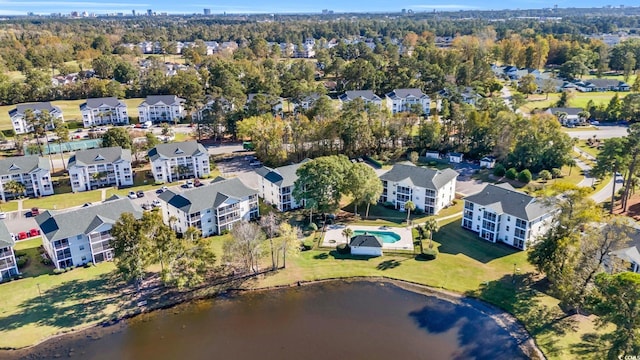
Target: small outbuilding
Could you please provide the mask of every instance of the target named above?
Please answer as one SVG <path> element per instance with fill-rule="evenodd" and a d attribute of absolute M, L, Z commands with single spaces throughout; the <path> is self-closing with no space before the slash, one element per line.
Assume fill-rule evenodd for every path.
<path fill-rule="evenodd" d="M 440 159 L 440 153 L 436 151 L 426 151 L 425 156 L 428 159 Z"/>
<path fill-rule="evenodd" d="M 452 163 L 461 163 L 463 159 L 463 154 L 461 153 L 453 152 L 448 154 L 449 162 Z"/>
<path fill-rule="evenodd" d="M 496 163 L 496 159 L 493 157 L 487 156 L 489 157 L 483 157 L 480 161 L 480 166 L 484 168 L 490 169 L 494 168 Z"/>
<path fill-rule="evenodd" d="M 377 256 L 382 256 L 382 245 L 383 247 L 382 241 L 375 236 L 371 235 L 363 234 L 365 235 L 358 235 L 351 238 L 350 242 L 351 254 L 354 255 Z"/>

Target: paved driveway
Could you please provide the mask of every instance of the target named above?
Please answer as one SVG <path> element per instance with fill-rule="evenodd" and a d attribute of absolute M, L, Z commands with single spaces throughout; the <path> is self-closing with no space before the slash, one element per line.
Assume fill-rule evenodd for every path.
<path fill-rule="evenodd" d="M 235 156 L 227 158 L 222 161 L 216 163 L 217 168 L 220 170 L 222 176 L 226 178 L 237 176 L 245 185 L 253 189 L 258 189 L 259 183 L 259 177 L 255 171 L 259 167 L 254 167 L 249 165 L 250 160 L 246 159 L 247 153 L 242 153 Z"/>
<path fill-rule="evenodd" d="M 590 138 L 592 138 L 595 134 L 596 138 L 603 139 L 619 137 L 623 137 L 627 135 L 628 126 L 606 126 L 602 125 L 602 126 L 588 130 L 573 131 L 570 129 L 563 128 L 563 130 L 573 138 L 577 138 L 583 140 Z"/>

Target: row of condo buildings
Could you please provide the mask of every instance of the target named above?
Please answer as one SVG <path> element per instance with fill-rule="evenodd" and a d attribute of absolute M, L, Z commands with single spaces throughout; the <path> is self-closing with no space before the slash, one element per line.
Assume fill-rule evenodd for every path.
<path fill-rule="evenodd" d="M 249 188 L 238 178 L 217 178 L 205 185 L 185 190 L 165 190 L 159 197 L 163 221 L 178 233 L 184 233 L 190 226 L 200 230 L 204 236 L 219 234 L 231 229 L 234 223 L 259 217 L 258 196 L 282 211 L 299 208 L 305 201 L 293 197 L 297 170 L 303 163 L 274 168 L 264 167 L 257 170 L 260 180 L 257 190 Z M 129 199 L 115 196 L 102 203 L 78 209 L 57 211 L 46 211 L 35 218 L 41 230 L 44 247 L 57 268 L 81 265 L 91 262 L 96 263 L 113 259 L 111 228 L 123 213 L 131 213 L 137 218 L 141 218 L 142 210 Z M 488 184 L 479 192 L 464 198 L 462 227 L 478 234 L 480 238 L 493 243 L 502 243 L 524 250 L 552 225 L 556 209 L 535 198 L 516 190 L 508 184 Z M 438 170 L 421 167 L 401 162 L 379 177 L 384 187 L 380 202 L 402 211 L 409 200 L 426 214 L 434 215 L 454 202 L 457 172 L 450 169 Z M 17 274 L 16 260 L 12 249 L 13 241 L 4 224 L 0 221 L 0 275 L 4 278 Z M 640 254 L 636 243 L 618 248 L 610 254 L 625 261 L 631 271 L 640 271 Z M 176 148 L 159 151 L 165 154 L 176 152 Z"/>
<path fill-rule="evenodd" d="M 113 97 L 105 98 L 91 98 L 79 106 L 84 127 L 89 127 L 103 125 L 116 125 L 129 124 L 129 116 L 127 106 L 124 102 Z M 182 119 L 186 114 L 184 106 L 185 100 L 174 95 L 153 95 L 146 98 L 138 107 L 139 123 L 152 122 L 171 122 Z M 63 113 L 59 106 L 54 106 L 49 102 L 41 102 L 39 103 L 32 103 L 18 104 L 14 109 L 10 110 L 9 114 L 13 128 L 16 134 L 21 134 L 33 131 L 33 126 L 29 124 L 26 116 L 30 111 L 35 117 L 46 111 L 51 115 L 51 122 L 47 128 L 53 129 L 55 119 L 64 120 Z"/>
<path fill-rule="evenodd" d="M 108 186 L 125 187 L 134 185 L 134 174 L 132 168 L 132 156 L 130 150 L 117 147 L 109 147 L 78 151 L 69 158 L 67 169 L 69 174 L 71 188 L 73 192 L 80 192 Z M 207 177 L 211 169 L 208 152 L 204 146 L 194 141 L 160 144 L 148 151 L 152 172 L 155 182 L 172 182 L 182 179 Z M 54 194 L 50 164 L 46 158 L 33 155 L 0 159 L 0 198 L 4 201 L 16 196 L 24 196 L 39 197 Z M 24 185 L 25 191 L 21 194 L 13 194 L 7 187 L 7 182 L 15 181 Z"/>
<path fill-rule="evenodd" d="M 393 114 L 417 110 L 426 115 L 430 114 L 431 101 L 429 96 L 425 94 L 419 89 L 397 89 L 385 95 L 384 100 L 369 90 L 349 91 L 339 97 L 340 102 L 345 103 L 359 98 L 368 104 L 372 104 L 389 109 Z M 129 115 L 127 105 L 122 101 L 114 97 L 91 98 L 79 105 L 84 127 L 107 125 L 118 125 L 129 124 Z M 138 107 L 139 123 L 145 123 L 172 122 L 180 120 L 186 116 L 184 104 L 186 100 L 173 95 L 153 95 L 147 97 Z M 54 129 L 54 121 L 58 119 L 64 121 L 64 116 L 61 108 L 48 102 L 18 104 L 9 113 L 12 125 L 16 134 L 23 134 L 33 131 L 33 126 L 29 123 L 27 114 L 31 112 L 36 117 L 46 111 L 51 115 L 51 122 L 47 126 L 49 130 Z M 294 111 L 298 108 L 304 110 L 309 110 L 321 95 L 313 94 L 294 104 L 292 109 L 285 109 L 283 99 L 277 98 L 273 100 L 273 111 L 277 112 L 288 111 Z M 212 99 L 196 113 L 196 118 L 202 118 L 203 114 L 213 103 Z M 248 106 L 255 99 L 258 94 L 249 94 L 247 101 Z M 225 111 L 232 110 L 232 105 L 225 100 Z"/>

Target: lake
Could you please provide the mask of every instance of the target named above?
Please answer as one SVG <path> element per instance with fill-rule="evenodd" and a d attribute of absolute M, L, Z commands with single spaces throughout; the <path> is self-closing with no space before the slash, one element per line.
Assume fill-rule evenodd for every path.
<path fill-rule="evenodd" d="M 102 360 L 123 359 L 185 360 L 208 359 L 303 359 L 307 360 L 350 359 L 515 359 L 526 358 L 513 337 L 490 317 L 470 305 L 477 302 L 463 300 L 458 304 L 450 301 L 405 290 L 390 283 L 362 281 L 352 282 L 335 281 L 278 290 L 246 292 L 181 305 L 174 308 L 142 315 L 112 327 L 98 328 L 48 341 L 28 351 L 12 354 L 34 358 L 69 358 Z"/>

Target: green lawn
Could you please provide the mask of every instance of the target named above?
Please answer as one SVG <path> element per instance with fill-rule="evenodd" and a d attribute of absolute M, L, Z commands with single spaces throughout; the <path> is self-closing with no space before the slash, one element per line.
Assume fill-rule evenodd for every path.
<path fill-rule="evenodd" d="M 358 207 L 358 212 L 362 219 L 355 222 L 358 224 L 365 225 L 376 225 L 399 226 L 406 225 L 407 213 L 385 207 L 381 205 L 370 205 L 369 216 L 366 220 L 364 217 L 366 212 L 366 206 L 362 205 Z M 454 205 L 440 211 L 436 218 L 442 218 L 462 211 L 463 201 L 459 200 L 456 200 Z M 412 213 L 410 217 L 414 224 L 422 223 L 431 217 L 422 213 L 418 214 Z M 342 210 L 353 213 L 354 209 L 353 204 L 350 204 L 342 208 Z"/>
<path fill-rule="evenodd" d="M 41 262 L 43 258 L 38 250 L 42 244 L 42 238 L 38 237 L 27 240 L 18 241 L 14 247 L 16 257 L 27 256 L 28 261 L 24 268 L 19 269 L 24 277 L 34 277 L 52 273 L 54 266 L 52 265 L 45 265 Z"/>
<path fill-rule="evenodd" d="M 70 193 L 66 193 L 56 194 L 39 198 L 32 198 L 24 200 L 23 205 L 23 209 L 29 209 L 33 207 L 37 207 L 43 209 L 63 209 L 81 205 L 88 202 L 94 203 L 102 201 L 101 191 L 100 189 L 91 191 L 79 192 L 74 194 Z"/>
<path fill-rule="evenodd" d="M 594 157 L 597 157 L 600 152 L 600 150 L 596 147 L 589 146 L 586 141 L 587 140 L 579 140 L 577 144 L 576 145 L 579 149 L 589 154 Z"/>
<path fill-rule="evenodd" d="M 592 99 L 595 105 L 602 104 L 608 104 L 611 98 L 617 94 L 621 99 L 631 92 L 586 92 L 586 93 L 575 91 L 573 91 L 569 101 L 569 107 L 579 107 L 584 109 L 589 101 Z M 554 94 L 549 94 L 548 99 L 546 95 L 530 95 L 528 98 L 528 102 L 519 109 L 526 113 L 530 113 L 535 109 L 540 109 L 540 110 L 555 106 L 560 97 L 559 93 Z"/>

